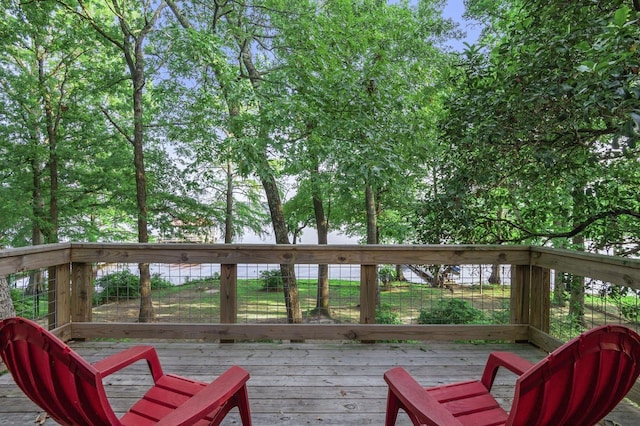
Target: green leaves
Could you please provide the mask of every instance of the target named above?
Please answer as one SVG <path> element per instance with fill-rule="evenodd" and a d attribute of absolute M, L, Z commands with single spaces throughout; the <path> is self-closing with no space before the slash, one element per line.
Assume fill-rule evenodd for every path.
<path fill-rule="evenodd" d="M 640 33 L 636 13 L 620 1 L 605 4 L 593 2 L 578 5 L 571 2 L 500 2 L 501 13 L 497 13 L 494 2 L 472 1 L 470 5 L 476 17 L 492 24 L 478 48 L 468 49 L 463 57 L 463 77 L 449 99 L 449 115 L 443 125 L 445 136 L 459 160 L 445 163 L 445 174 L 440 181 L 447 194 L 425 199 L 442 209 L 433 219 L 422 224 L 423 228 L 441 229 L 446 237 L 463 242 L 546 242 L 548 238 L 581 234 L 598 246 L 618 243 L 610 229 L 620 229 L 617 224 L 622 220 L 628 225 L 633 219 L 608 212 L 622 212 L 630 206 L 616 189 L 638 187 L 637 159 L 638 97 L 635 92 L 639 81 L 635 66 L 640 62 L 636 48 Z M 633 233 L 624 233 L 623 241 L 637 240 Z M 628 211 L 639 211 L 636 204 Z M 446 222 L 433 223 L 444 217 Z"/>
<path fill-rule="evenodd" d="M 631 13 L 631 9 L 628 6 L 624 5 L 615 11 L 613 18 L 613 22 L 615 26 L 621 27 L 625 25 Z"/>

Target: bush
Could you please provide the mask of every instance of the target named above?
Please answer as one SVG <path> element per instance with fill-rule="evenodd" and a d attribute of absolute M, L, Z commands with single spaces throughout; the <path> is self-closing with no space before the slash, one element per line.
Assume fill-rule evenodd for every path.
<path fill-rule="evenodd" d="M 282 276 L 280 270 L 263 270 L 260 274 L 260 278 L 262 282 L 264 290 L 269 291 L 274 291 L 279 290 L 283 288 L 283 281 Z"/>
<path fill-rule="evenodd" d="M 24 290 L 19 289 L 15 288 L 11 288 L 10 291 L 12 302 L 17 316 L 28 318 L 35 318 L 37 315 L 38 308 L 36 304 L 36 296 L 26 295 Z"/>
<path fill-rule="evenodd" d="M 154 290 L 168 288 L 172 287 L 172 283 L 169 281 L 162 278 L 161 274 L 157 273 L 151 275 L 151 289 Z"/>
<path fill-rule="evenodd" d="M 506 300 L 501 302 L 501 306 L 500 309 L 492 311 L 491 316 L 491 322 L 497 324 L 509 324 L 511 320 L 510 315 L 510 302 Z"/>
<path fill-rule="evenodd" d="M 397 279 L 396 269 L 391 266 L 383 266 L 378 271 L 378 275 L 379 279 L 385 288 L 389 287 L 391 282 Z"/>
<path fill-rule="evenodd" d="M 103 290 L 95 292 L 93 303 L 97 305 L 116 300 L 133 299 L 140 297 L 139 277 L 128 270 L 123 270 L 103 276 L 97 279 L 94 284 Z M 160 274 L 153 274 L 151 278 L 151 289 L 153 290 L 171 287 L 172 283 L 162 278 Z"/>
<path fill-rule="evenodd" d="M 402 324 L 401 320 L 398 313 L 390 311 L 386 306 L 381 309 L 376 309 L 376 314 L 375 316 L 376 320 L 376 324 Z"/>
<path fill-rule="evenodd" d="M 483 312 L 480 310 L 471 306 L 468 302 L 458 299 L 440 300 L 433 310 L 421 309 L 418 321 L 421 324 L 461 324 L 482 323 L 485 319 Z"/>
<path fill-rule="evenodd" d="M 639 292 L 628 287 L 621 287 L 610 285 L 606 288 L 605 297 L 611 299 L 618 309 L 620 313 L 626 320 L 637 324 L 640 320 L 640 307 L 637 302 L 637 298 L 640 294 Z M 632 296 L 628 297 L 630 293 Z"/>

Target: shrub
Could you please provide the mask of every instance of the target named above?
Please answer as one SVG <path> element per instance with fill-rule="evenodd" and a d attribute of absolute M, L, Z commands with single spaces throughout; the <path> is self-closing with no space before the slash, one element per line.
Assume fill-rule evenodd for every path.
<path fill-rule="evenodd" d="M 161 274 L 157 273 L 153 273 L 151 277 L 151 289 L 154 290 L 168 288 L 172 287 L 172 283 L 169 281 L 162 278 Z"/>
<path fill-rule="evenodd" d="M 378 275 L 379 279 L 385 288 L 389 288 L 391 281 L 397 280 L 397 276 L 395 268 L 390 266 L 383 266 L 378 271 Z"/>
<path fill-rule="evenodd" d="M 375 316 L 376 320 L 376 324 L 402 324 L 401 320 L 398 313 L 390 311 L 386 306 L 381 309 L 376 309 L 376 314 Z"/>
<path fill-rule="evenodd" d="M 274 291 L 279 290 L 283 288 L 283 281 L 282 276 L 280 270 L 263 270 L 260 274 L 260 278 L 262 282 L 264 290 L 269 291 Z"/>
<path fill-rule="evenodd" d="M 36 300 L 35 296 L 30 296 L 25 294 L 24 290 L 13 288 L 11 288 L 10 291 L 12 302 L 17 315 L 23 317 L 30 318 L 34 318 L 37 311 Z"/>
<path fill-rule="evenodd" d="M 140 297 L 139 277 L 128 270 L 123 270 L 117 272 L 111 273 L 96 279 L 95 286 L 101 288 L 101 291 L 95 293 L 93 303 L 97 305 L 116 300 L 133 299 Z M 151 278 L 151 289 L 153 290 L 170 287 L 172 284 L 168 281 L 162 278 L 160 274 L 153 274 Z"/>
<path fill-rule="evenodd" d="M 637 298 L 640 292 L 634 290 L 628 287 L 620 287 L 612 285 L 609 285 L 606 290 L 606 295 L 616 306 L 621 314 L 626 320 L 634 323 L 638 323 L 640 319 L 640 306 L 637 302 Z M 628 297 L 630 293 L 633 297 Z"/>
<path fill-rule="evenodd" d="M 418 321 L 421 324 L 461 324 L 480 323 L 485 320 L 484 313 L 480 310 L 471 306 L 468 302 L 458 299 L 440 300 L 436 307 L 430 310 L 425 309 L 421 309 Z"/>
<path fill-rule="evenodd" d="M 509 324 L 511 320 L 510 315 L 510 303 L 507 299 L 500 302 L 500 309 L 495 310 L 491 312 L 491 322 L 497 324 Z"/>

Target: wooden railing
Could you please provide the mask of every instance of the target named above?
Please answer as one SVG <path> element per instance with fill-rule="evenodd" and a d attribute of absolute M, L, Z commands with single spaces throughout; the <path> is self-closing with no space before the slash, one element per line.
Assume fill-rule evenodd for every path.
<path fill-rule="evenodd" d="M 439 246 L 335 245 L 235 245 L 62 243 L 58 244 L 0 251 L 0 276 L 42 268 L 49 268 L 49 323 L 57 334 L 64 338 L 132 338 L 201 339 L 230 341 L 270 339 L 303 340 L 319 339 L 326 340 L 495 340 L 528 341 L 546 350 L 552 350 L 562 342 L 549 336 L 550 318 L 550 270 L 558 270 L 634 289 L 640 289 L 640 261 L 623 258 L 528 246 Z M 434 264 L 438 265 L 495 264 L 511 265 L 510 324 L 498 325 L 375 325 L 377 267 L 384 264 Z M 170 323 L 92 323 L 93 264 L 97 262 L 116 263 L 219 264 L 221 272 L 220 291 L 220 324 Z M 237 324 L 237 268 L 239 264 L 284 264 L 303 264 L 360 265 L 360 324 Z"/>

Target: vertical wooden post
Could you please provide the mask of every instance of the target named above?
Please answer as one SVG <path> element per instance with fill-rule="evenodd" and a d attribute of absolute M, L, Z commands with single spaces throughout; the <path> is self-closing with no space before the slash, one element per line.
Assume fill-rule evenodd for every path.
<path fill-rule="evenodd" d="M 550 331 L 550 282 L 550 269 L 532 266 L 531 271 L 530 307 L 530 317 L 529 324 L 547 333 Z"/>
<path fill-rule="evenodd" d="M 72 263 L 72 282 L 71 305 L 71 320 L 75 322 L 92 322 L 92 300 L 93 290 L 92 277 L 93 277 L 91 264 L 85 263 Z"/>
<path fill-rule="evenodd" d="M 512 324 L 529 324 L 530 290 L 531 284 L 530 269 L 530 265 L 516 265 L 512 267 L 511 287 L 510 308 L 510 318 Z"/>
<path fill-rule="evenodd" d="M 220 323 L 237 323 L 237 264 L 222 264 L 220 268 Z M 223 343 L 233 343 L 234 339 L 225 339 L 220 341 Z"/>
<path fill-rule="evenodd" d="M 49 329 L 57 328 L 70 322 L 71 318 L 71 311 L 70 272 L 71 264 L 64 264 L 49 268 L 49 295 L 48 308 L 49 316 L 48 321 Z"/>
<path fill-rule="evenodd" d="M 376 302 L 377 270 L 377 265 L 361 265 L 360 282 L 360 324 L 375 324 Z"/>

